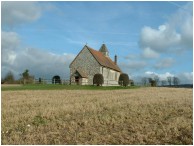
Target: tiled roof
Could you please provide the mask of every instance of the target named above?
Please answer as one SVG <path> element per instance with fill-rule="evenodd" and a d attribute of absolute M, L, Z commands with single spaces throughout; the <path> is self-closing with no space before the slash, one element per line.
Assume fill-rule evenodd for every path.
<path fill-rule="evenodd" d="M 108 57 L 104 56 L 101 52 L 95 50 L 87 46 L 86 46 L 91 53 L 98 62 L 99 64 L 105 67 L 107 67 L 117 71 L 121 72 L 120 68 Z"/>
<path fill-rule="evenodd" d="M 77 71 L 80 75 L 82 77 L 87 78 L 87 74 L 81 71 L 81 69 L 77 69 Z"/>
<path fill-rule="evenodd" d="M 86 73 L 82 72 L 81 69 L 77 68 L 79 69 L 75 69 L 77 70 L 71 75 L 74 75 L 77 71 L 81 77 L 86 78 L 88 77 Z"/>

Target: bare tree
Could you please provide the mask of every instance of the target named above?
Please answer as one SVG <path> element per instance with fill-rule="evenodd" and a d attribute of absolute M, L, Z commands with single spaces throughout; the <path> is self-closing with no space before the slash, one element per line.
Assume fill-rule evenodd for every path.
<path fill-rule="evenodd" d="M 167 80 L 170 86 L 172 85 L 172 77 L 170 76 L 166 78 L 168 79 Z"/>
<path fill-rule="evenodd" d="M 154 80 L 157 87 L 159 83 L 159 78 L 156 74 L 154 77 Z"/>
<path fill-rule="evenodd" d="M 174 86 L 176 86 L 180 84 L 180 81 L 178 77 L 173 77 L 173 82 Z"/>
<path fill-rule="evenodd" d="M 161 83 L 162 86 L 164 86 L 168 83 L 167 82 L 166 80 L 162 80 Z"/>
<path fill-rule="evenodd" d="M 147 79 L 148 78 L 144 77 L 140 80 L 142 81 L 142 85 L 145 85 L 143 86 L 147 85 L 148 81 L 147 83 Z"/>

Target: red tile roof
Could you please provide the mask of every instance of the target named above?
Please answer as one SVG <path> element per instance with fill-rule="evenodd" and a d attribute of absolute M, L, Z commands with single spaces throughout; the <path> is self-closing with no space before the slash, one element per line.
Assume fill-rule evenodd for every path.
<path fill-rule="evenodd" d="M 82 70 L 78 68 L 76 71 L 80 74 L 81 77 L 86 78 L 87 78 L 87 74 L 82 71 Z"/>
<path fill-rule="evenodd" d="M 86 46 L 91 53 L 98 62 L 99 64 L 105 67 L 107 67 L 117 71 L 121 72 L 120 68 L 108 57 L 104 56 L 101 52 L 95 50 L 87 46 Z"/>

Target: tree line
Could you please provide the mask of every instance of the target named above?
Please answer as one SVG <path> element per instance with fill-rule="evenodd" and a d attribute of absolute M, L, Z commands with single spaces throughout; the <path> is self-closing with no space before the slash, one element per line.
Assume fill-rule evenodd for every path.
<path fill-rule="evenodd" d="M 27 69 L 22 73 L 20 75 L 20 79 L 18 80 L 16 80 L 12 72 L 10 71 L 6 74 L 4 78 L 1 79 L 1 84 L 7 83 L 8 84 L 17 84 L 21 83 L 24 84 L 33 83 L 34 79 L 34 76 L 29 74 L 29 70 Z"/>
<path fill-rule="evenodd" d="M 160 79 L 156 74 L 155 76 L 151 78 L 152 77 L 143 77 L 141 80 L 141 84 L 144 86 L 176 86 L 180 85 L 180 79 L 178 77 L 174 76 L 175 77 L 169 76 L 165 79 L 167 80 L 160 80 Z M 19 80 L 15 80 L 15 78 L 12 72 L 10 70 L 2 80 L 1 78 L 1 83 L 16 84 L 20 83 L 25 84 L 33 83 L 34 79 L 34 76 L 29 74 L 29 70 L 27 69 L 22 73 L 20 74 L 20 78 Z M 129 79 L 128 74 L 124 73 L 122 73 L 119 78 L 118 84 L 122 86 L 128 86 L 129 84 L 133 86 L 135 84 L 133 80 Z M 103 84 L 104 82 L 104 80 L 102 74 L 95 74 L 93 80 L 93 84 L 99 85 L 98 86 Z M 41 80 L 40 77 L 39 80 Z"/>
<path fill-rule="evenodd" d="M 142 85 L 147 86 L 147 85 L 154 86 L 176 86 L 180 85 L 180 79 L 178 77 L 174 76 L 175 77 L 169 76 L 165 79 L 167 80 L 160 80 L 158 76 L 154 76 L 153 78 L 147 77 L 143 77 L 141 80 Z"/>

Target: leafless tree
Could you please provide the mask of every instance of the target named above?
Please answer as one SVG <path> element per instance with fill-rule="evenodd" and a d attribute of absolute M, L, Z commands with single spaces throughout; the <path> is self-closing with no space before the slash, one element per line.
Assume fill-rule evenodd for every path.
<path fill-rule="evenodd" d="M 142 85 L 145 85 L 143 86 L 147 85 L 148 81 L 146 77 L 144 77 L 140 80 L 142 81 Z"/>
<path fill-rule="evenodd" d="M 157 87 L 159 83 L 159 78 L 156 74 L 154 77 L 154 80 Z"/>
<path fill-rule="evenodd" d="M 178 77 L 173 77 L 173 82 L 174 86 L 176 86 L 180 84 L 180 81 Z"/>
<path fill-rule="evenodd" d="M 167 80 L 170 86 L 172 85 L 172 77 L 170 76 L 166 78 L 168 79 Z"/>
<path fill-rule="evenodd" d="M 166 80 L 162 80 L 161 83 L 162 86 L 164 86 L 168 83 L 167 82 Z"/>

